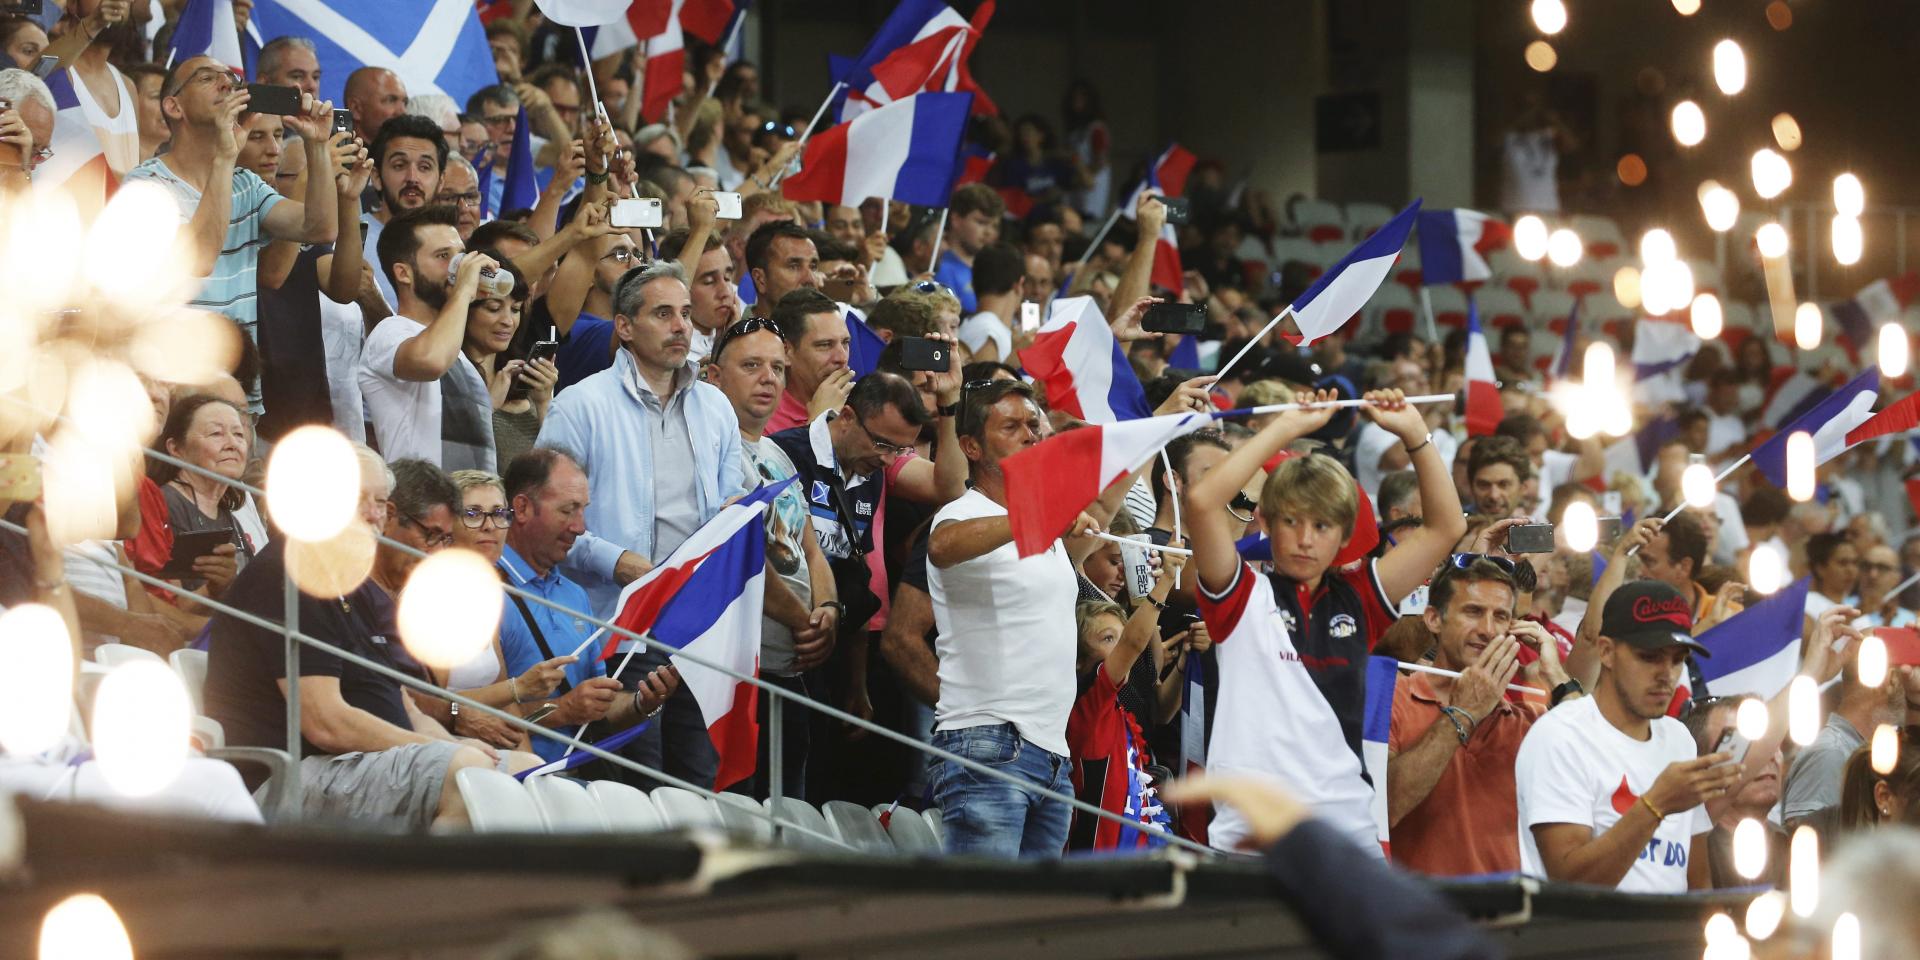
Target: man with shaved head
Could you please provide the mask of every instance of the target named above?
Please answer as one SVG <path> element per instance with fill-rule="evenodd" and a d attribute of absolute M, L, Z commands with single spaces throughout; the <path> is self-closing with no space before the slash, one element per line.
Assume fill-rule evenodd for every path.
<path fill-rule="evenodd" d="M 356 70 L 349 75 L 344 91 L 345 107 L 352 113 L 356 134 L 365 142 L 371 143 L 387 120 L 405 113 L 408 94 L 404 83 L 393 71 L 379 67 L 368 66 Z"/>

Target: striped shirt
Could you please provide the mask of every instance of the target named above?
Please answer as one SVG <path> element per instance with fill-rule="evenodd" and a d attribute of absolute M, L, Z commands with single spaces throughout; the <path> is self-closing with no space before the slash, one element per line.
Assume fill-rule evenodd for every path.
<path fill-rule="evenodd" d="M 260 250 L 269 243 L 264 224 L 265 214 L 283 198 L 251 170 L 234 169 L 232 183 L 231 213 L 222 251 L 189 306 L 230 316 L 257 345 L 256 268 Z M 168 189 L 179 205 L 182 225 L 190 223 L 200 201 L 202 192 L 180 178 L 159 156 L 141 163 L 129 173 L 128 179 L 149 179 Z M 249 412 L 257 414 L 263 411 L 257 382 L 249 389 Z"/>

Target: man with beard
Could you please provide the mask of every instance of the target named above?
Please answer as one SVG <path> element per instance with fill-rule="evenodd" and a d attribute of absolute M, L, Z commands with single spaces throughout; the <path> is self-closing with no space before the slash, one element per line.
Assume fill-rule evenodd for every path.
<path fill-rule="evenodd" d="M 376 256 L 385 226 L 403 212 L 421 208 L 435 201 L 445 167 L 448 151 L 438 126 L 428 118 L 402 114 L 383 125 L 372 143 L 370 153 L 374 161 L 380 200 L 379 207 L 361 217 L 366 227 L 364 250 L 374 270 L 381 293 L 389 305 L 399 305 L 395 288 Z"/>
<path fill-rule="evenodd" d="M 823 663 L 833 649 L 839 605 L 830 563 L 814 535 L 805 491 L 796 483 L 776 498 L 766 514 L 768 571 L 759 675 L 768 682 L 805 695 L 811 695 L 804 672 Z M 707 360 L 707 378 L 727 396 L 739 420 L 744 465 L 749 484 L 775 483 L 796 474 L 795 464 L 774 440 L 764 435 L 766 422 L 779 402 L 788 366 L 785 343 L 777 326 L 768 320 L 750 318 L 730 324 L 723 332 Z M 784 700 L 783 762 L 786 791 L 803 796 L 809 725 L 805 708 Z M 758 707 L 763 734 L 755 776 L 742 787 L 758 798 L 768 794 L 769 697 L 762 696 Z M 727 256 L 716 240 L 706 256 Z M 697 324 L 700 311 L 696 292 L 694 314 Z"/>
<path fill-rule="evenodd" d="M 487 387 L 469 365 L 457 365 L 467 323 L 469 306 L 476 294 L 482 270 L 498 270 L 498 263 L 483 254 L 464 255 L 455 274 L 450 261 L 463 251 L 453 207 L 431 205 L 395 216 L 377 245 L 382 272 L 399 294 L 397 313 L 378 323 L 366 338 L 358 378 L 380 448 L 388 458 L 416 457 L 441 466 L 443 458 L 441 377 L 456 368 L 472 375 L 470 387 L 484 393 Z M 494 462 L 489 423 L 484 456 L 487 464 Z"/>

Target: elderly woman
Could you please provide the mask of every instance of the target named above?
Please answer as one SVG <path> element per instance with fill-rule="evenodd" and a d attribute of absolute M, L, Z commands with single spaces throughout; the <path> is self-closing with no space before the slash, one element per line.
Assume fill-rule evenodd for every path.
<path fill-rule="evenodd" d="M 524 714 L 517 706 L 523 698 L 533 699 L 536 691 L 549 691 L 561 683 L 561 665 L 538 664 L 521 677 L 508 676 L 497 631 L 493 641 L 471 660 L 450 669 L 430 668 L 435 683 L 494 708 Z M 502 480 L 496 475 L 479 470 L 460 470 L 450 474 L 460 493 L 462 506 L 455 529 L 456 545 L 476 552 L 497 565 L 515 515 L 506 501 Z M 529 750 L 527 733 L 489 715 L 469 710 L 451 718 L 455 735 L 475 737 L 499 748 Z"/>
<path fill-rule="evenodd" d="M 551 401 L 558 372 L 550 356 L 532 360 L 506 357 L 515 341 L 530 290 L 524 275 L 496 250 L 482 250 L 483 254 L 493 257 L 514 280 L 514 288 L 504 297 L 477 297 L 471 302 L 461 352 L 487 386 L 486 416 L 490 418 L 497 470 L 503 472 L 512 459 L 532 446 Z M 463 416 L 481 417 L 481 397 L 462 398 L 468 400 Z"/>
<path fill-rule="evenodd" d="M 166 454 L 216 475 L 222 480 L 156 460 L 150 461 L 148 476 L 161 488 L 166 502 L 169 524 L 177 541 L 184 534 L 218 530 L 227 533 L 227 540 L 192 561 L 190 574 L 177 580 L 184 589 L 217 598 L 258 548 L 243 532 L 234 512 L 244 504 L 244 492 L 227 481 L 239 481 L 247 466 L 252 435 L 240 410 L 228 401 L 201 393 L 177 400 L 172 406 L 157 442 Z"/>

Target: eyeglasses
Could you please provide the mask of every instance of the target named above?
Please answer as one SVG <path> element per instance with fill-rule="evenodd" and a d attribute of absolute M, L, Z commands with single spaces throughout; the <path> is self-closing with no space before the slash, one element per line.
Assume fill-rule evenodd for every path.
<path fill-rule="evenodd" d="M 515 522 L 515 512 L 511 507 L 501 506 L 489 511 L 483 511 L 476 507 L 465 508 L 460 515 L 462 521 L 468 529 L 479 529 L 490 519 L 495 527 L 502 529 L 509 527 Z"/>
<path fill-rule="evenodd" d="M 163 93 L 163 96 L 177 96 L 188 84 L 211 84 L 222 78 L 226 81 L 225 87 L 216 91 L 222 95 L 231 92 L 237 82 L 235 73 L 229 70 L 224 70 L 212 67 L 202 67 L 185 77 L 168 92 Z"/>
<path fill-rule="evenodd" d="M 866 427 L 862 419 L 856 411 L 854 417 L 855 421 L 866 435 L 876 450 L 884 456 L 903 456 L 914 452 L 914 448 L 910 446 L 903 446 L 892 443 L 879 437 Z"/>
<path fill-rule="evenodd" d="M 436 202 L 443 204 L 448 204 L 472 206 L 478 206 L 481 202 L 481 195 L 477 190 L 459 194 L 447 193 L 441 193 L 436 196 Z"/>
<path fill-rule="evenodd" d="M 1506 557 L 1488 554 L 1470 553 L 1457 553 L 1450 556 L 1449 563 L 1452 569 L 1462 571 L 1468 570 L 1478 561 L 1485 561 L 1491 563 L 1511 576 L 1518 568 L 1514 561 Z"/>
<path fill-rule="evenodd" d="M 728 344 L 737 338 L 759 331 L 771 332 L 785 341 L 785 337 L 777 324 L 770 319 L 761 317 L 749 317 L 736 321 L 727 327 L 717 340 L 708 360 L 716 363 Z"/>
<path fill-rule="evenodd" d="M 627 264 L 637 259 L 637 250 L 629 245 L 617 248 L 602 256 L 602 260 L 611 260 L 621 264 Z"/>
<path fill-rule="evenodd" d="M 765 121 L 758 129 L 758 133 L 773 133 L 787 139 L 796 139 L 796 131 L 792 125 L 775 121 Z"/>
<path fill-rule="evenodd" d="M 449 547 L 455 544 L 455 537 L 450 533 L 441 534 L 435 532 L 422 521 L 403 510 L 395 508 L 403 524 L 412 524 L 420 533 L 429 552 Z"/>

